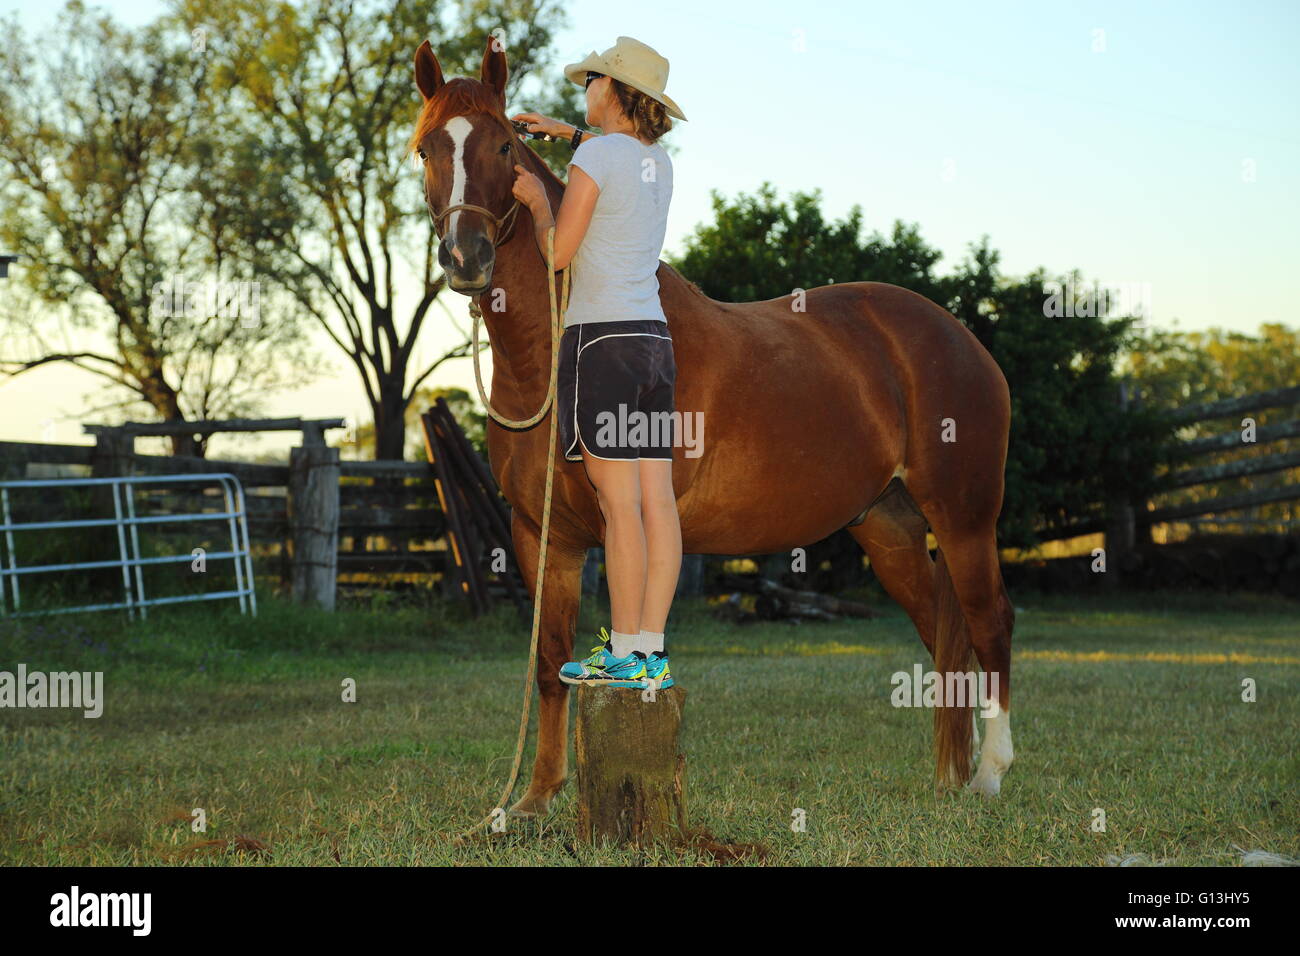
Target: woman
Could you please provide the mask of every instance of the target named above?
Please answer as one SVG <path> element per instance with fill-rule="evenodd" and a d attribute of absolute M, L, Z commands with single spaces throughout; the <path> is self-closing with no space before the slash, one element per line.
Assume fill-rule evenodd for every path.
<path fill-rule="evenodd" d="M 545 254 L 547 232 L 554 224 L 554 268 L 575 264 L 561 347 L 555 412 L 560 414 L 560 441 L 566 460 L 582 460 L 605 519 L 605 550 L 612 625 L 588 659 L 563 664 L 559 675 L 562 681 L 624 687 L 673 686 L 663 635 L 681 564 L 681 536 L 672 479 L 675 361 L 656 276 L 672 191 L 672 163 L 657 140 L 673 126 L 670 117 L 686 118 L 664 91 L 669 62 L 640 41 L 623 36 L 610 49 L 565 67 L 565 76 L 586 88 L 586 122 L 602 130 L 598 135 L 535 113 L 518 113 L 512 120 L 526 123 L 528 131 L 568 139 L 574 151 L 566 191 L 554 219 L 540 179 L 517 164 L 514 194 L 532 212 L 539 249 Z"/>

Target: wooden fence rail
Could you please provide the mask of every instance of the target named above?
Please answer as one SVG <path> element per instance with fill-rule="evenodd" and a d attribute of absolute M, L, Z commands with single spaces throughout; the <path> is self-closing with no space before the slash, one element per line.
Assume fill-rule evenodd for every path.
<path fill-rule="evenodd" d="M 1101 513 L 1083 518 L 1056 529 L 1043 540 L 1057 540 L 1104 531 L 1109 585 L 1119 584 L 1125 562 L 1140 536 L 1149 537 L 1151 526 L 1161 523 L 1252 508 L 1260 505 L 1300 499 L 1300 483 L 1289 482 L 1278 487 L 1257 488 L 1249 491 L 1154 507 L 1147 501 L 1118 500 L 1108 503 Z M 1275 454 L 1255 455 L 1223 462 L 1176 469 L 1165 478 L 1165 492 L 1207 485 L 1230 479 L 1280 473 L 1300 466 L 1300 452 L 1287 451 Z M 1181 408 L 1168 417 L 1173 424 L 1183 426 L 1300 403 L 1300 385 Z M 1180 442 L 1170 451 L 1174 461 L 1183 461 L 1207 455 L 1263 445 L 1300 435 L 1300 420 L 1293 420 L 1256 429 L 1253 443 L 1243 443 L 1241 429 L 1234 426 L 1222 434 Z M 1129 395 L 1126 382 L 1120 393 L 1121 407 L 1128 407 Z"/>
<path fill-rule="evenodd" d="M 22 478 L 45 467 L 56 470 L 76 466 L 98 475 L 220 472 L 235 474 L 247 491 L 249 534 L 262 551 L 262 563 L 278 560 L 277 573 L 298 599 L 332 608 L 337 584 L 354 585 L 379 575 L 391 587 L 413 575 L 438 575 L 447 594 L 459 589 L 449 516 L 439 498 L 437 466 L 423 462 L 385 461 L 343 461 L 324 441 L 325 431 L 343 426 L 342 419 L 271 419 L 259 421 L 152 423 L 84 427 L 96 438 L 94 446 L 0 441 L 0 478 Z M 1113 501 L 1053 532 L 1046 541 L 1105 531 L 1108 566 L 1119 569 L 1128 550 L 1155 524 L 1300 499 L 1300 482 L 1155 507 L 1144 501 Z M 295 429 L 302 433 L 302 445 L 294 449 L 289 465 L 136 453 L 136 437 Z M 1300 466 L 1300 452 L 1288 451 L 1175 469 L 1166 482 L 1166 490 L 1186 489 L 1231 479 L 1281 473 Z M 1180 409 L 1170 417 L 1179 427 L 1300 402 L 1300 385 Z M 1180 442 L 1171 455 L 1178 462 L 1244 447 L 1239 428 L 1220 435 Z M 140 493 L 158 513 L 195 506 L 195 493 L 160 489 Z M 495 489 L 481 461 L 453 443 L 447 446 L 448 462 Z M 1300 436 L 1300 419 L 1256 428 L 1255 447 Z M 702 556 L 686 556 L 679 588 L 699 593 Z M 479 506 L 491 523 L 491 539 L 503 537 L 494 513 Z M 595 588 L 590 559 L 584 577 L 584 591 Z"/>
<path fill-rule="evenodd" d="M 1144 501 L 1114 501 L 1075 521 L 1052 529 L 1042 540 L 1053 541 L 1105 532 L 1107 567 L 1119 567 L 1140 536 L 1148 535 L 1152 525 L 1227 511 L 1238 511 L 1281 501 L 1300 501 L 1300 483 L 1287 483 L 1278 488 L 1265 488 L 1155 508 Z M 1288 451 L 1271 455 L 1259 455 L 1180 469 L 1166 476 L 1166 492 L 1233 479 L 1287 471 L 1300 466 L 1300 452 Z M 1300 385 L 1181 408 L 1168 417 L 1177 425 L 1190 425 L 1241 414 L 1300 403 Z M 1171 449 L 1171 459 L 1184 460 L 1257 446 L 1300 436 L 1300 419 L 1255 429 L 1255 443 L 1243 445 L 1241 428 L 1232 428 L 1222 434 L 1180 442 Z M 1119 574 L 1108 575 L 1108 583 L 1117 583 Z M 1127 390 L 1121 394 L 1121 406 L 1128 401 Z"/>
<path fill-rule="evenodd" d="M 95 438 L 94 446 L 0 441 L 0 477 L 27 478 L 30 466 L 55 472 L 76 465 L 94 475 L 232 473 L 245 488 L 249 535 L 264 569 L 269 566 L 298 600 L 333 607 L 338 582 L 350 587 L 364 584 L 367 577 L 381 575 L 388 586 L 403 583 L 409 575 L 445 577 L 448 557 L 443 547 L 447 527 L 432 484 L 433 470 L 426 463 L 394 461 L 340 462 L 337 450 L 324 444 L 324 431 L 344 425 L 342 420 L 269 419 L 253 421 L 161 423 L 131 423 L 121 426 L 84 426 Z M 303 434 L 303 445 L 292 450 L 290 464 L 257 463 L 188 456 L 147 455 L 134 451 L 136 437 L 296 429 Z M 157 514 L 220 507 L 219 499 L 198 489 L 159 488 L 136 493 L 141 510 Z M 35 509 L 60 507 L 63 503 L 56 499 L 24 505 Z"/>

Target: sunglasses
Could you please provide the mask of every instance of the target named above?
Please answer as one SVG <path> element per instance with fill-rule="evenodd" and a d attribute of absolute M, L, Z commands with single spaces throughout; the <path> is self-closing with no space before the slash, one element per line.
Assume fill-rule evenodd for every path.
<path fill-rule="evenodd" d="M 605 75 L 597 72 L 588 71 L 586 75 L 586 81 L 584 85 L 584 89 L 589 87 L 594 80 L 600 78 Z"/>

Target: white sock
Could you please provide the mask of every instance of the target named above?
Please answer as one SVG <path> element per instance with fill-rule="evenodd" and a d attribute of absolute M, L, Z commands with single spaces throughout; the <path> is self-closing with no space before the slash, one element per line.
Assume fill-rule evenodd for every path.
<path fill-rule="evenodd" d="M 610 631 L 612 653 L 617 657 L 627 657 L 633 650 L 637 650 L 638 635 Z"/>
<path fill-rule="evenodd" d="M 648 656 L 654 652 L 663 653 L 664 649 L 664 632 L 653 632 L 642 629 L 640 632 L 635 649 L 644 653 Z"/>

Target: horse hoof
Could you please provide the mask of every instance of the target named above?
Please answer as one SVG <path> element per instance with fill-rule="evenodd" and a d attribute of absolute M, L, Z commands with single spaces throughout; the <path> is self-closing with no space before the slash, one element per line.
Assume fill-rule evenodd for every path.
<path fill-rule="evenodd" d="M 989 775 L 981 777 L 978 773 L 968 785 L 970 790 L 987 797 L 995 797 L 999 795 L 1000 791 L 1000 776 Z"/>
<path fill-rule="evenodd" d="M 507 810 L 508 815 L 523 818 L 534 818 L 546 816 L 549 811 L 549 798 L 527 794 Z"/>

